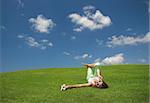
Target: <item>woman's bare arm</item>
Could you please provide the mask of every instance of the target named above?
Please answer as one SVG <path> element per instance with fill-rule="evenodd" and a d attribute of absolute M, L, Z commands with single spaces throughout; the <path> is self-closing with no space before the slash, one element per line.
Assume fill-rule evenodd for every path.
<path fill-rule="evenodd" d="M 103 80 L 103 77 L 100 70 L 98 68 L 97 70 L 97 74 L 101 81 Z"/>

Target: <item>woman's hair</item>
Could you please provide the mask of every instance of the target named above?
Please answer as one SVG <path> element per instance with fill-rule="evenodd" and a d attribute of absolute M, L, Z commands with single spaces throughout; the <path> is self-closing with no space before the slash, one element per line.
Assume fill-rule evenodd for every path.
<path fill-rule="evenodd" d="M 109 88 L 108 87 L 108 86 L 103 80 L 103 83 L 98 87 L 101 89 Z"/>

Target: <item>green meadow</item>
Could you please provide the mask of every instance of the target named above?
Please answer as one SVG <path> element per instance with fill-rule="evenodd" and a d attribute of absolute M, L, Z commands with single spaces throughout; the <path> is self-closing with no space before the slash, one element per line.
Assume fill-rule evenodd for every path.
<path fill-rule="evenodd" d="M 104 76 L 104 80 L 108 83 L 109 87 L 108 89 L 101 89 L 89 87 L 72 89 L 65 91 L 60 91 L 60 85 L 63 84 L 71 84 L 86 83 L 86 68 L 83 67 L 79 68 L 52 68 L 33 70 L 25 70 L 21 71 L 11 72 L 0 73 L 1 78 L 0 79 L 0 94 L 1 98 L 0 99 L 1 103 L 149 103 L 149 65 L 114 65 L 112 66 L 103 66 L 101 69 L 102 73 Z"/>

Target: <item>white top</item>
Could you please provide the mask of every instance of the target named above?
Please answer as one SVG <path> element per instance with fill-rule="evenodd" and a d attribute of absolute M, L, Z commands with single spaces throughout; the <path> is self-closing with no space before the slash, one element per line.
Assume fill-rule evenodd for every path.
<path fill-rule="evenodd" d="M 99 81 L 99 77 L 93 77 L 88 79 L 88 83 L 92 85 L 93 83 L 94 85 L 94 80 Z"/>

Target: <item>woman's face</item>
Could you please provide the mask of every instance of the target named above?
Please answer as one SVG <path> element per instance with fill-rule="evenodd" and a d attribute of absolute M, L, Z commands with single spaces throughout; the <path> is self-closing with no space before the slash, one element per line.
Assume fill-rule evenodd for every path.
<path fill-rule="evenodd" d="M 103 83 L 102 80 L 99 80 L 95 79 L 94 82 L 93 86 L 98 87 Z"/>
<path fill-rule="evenodd" d="M 99 87 L 101 86 L 103 82 L 99 81 L 95 83 L 97 84 L 94 86 Z"/>

